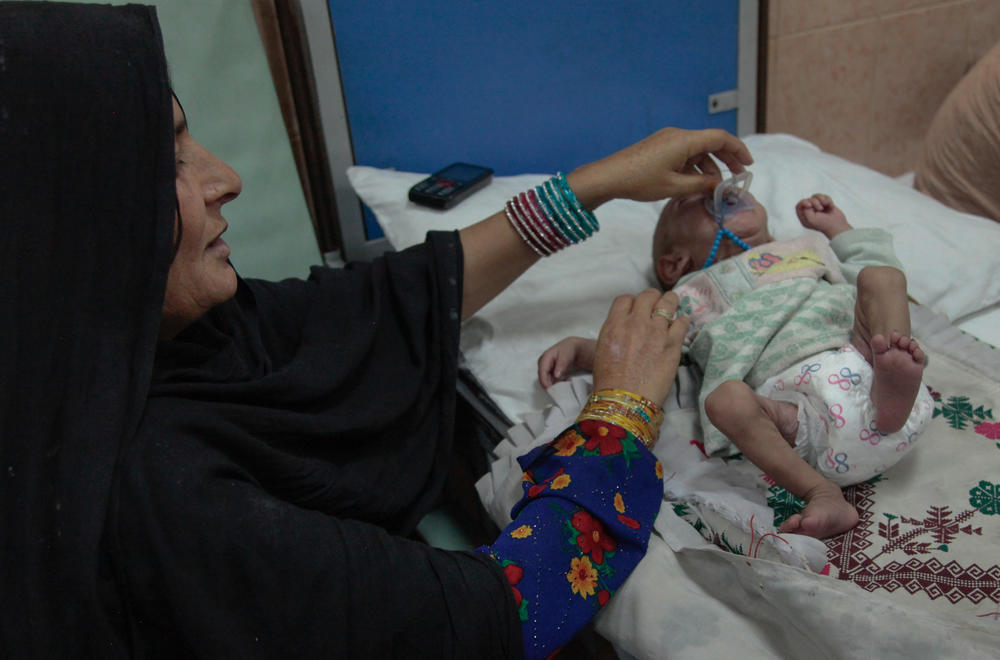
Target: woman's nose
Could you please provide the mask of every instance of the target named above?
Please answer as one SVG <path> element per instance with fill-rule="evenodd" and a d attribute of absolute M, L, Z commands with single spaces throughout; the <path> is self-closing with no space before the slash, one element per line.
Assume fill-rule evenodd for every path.
<path fill-rule="evenodd" d="M 207 202 L 222 205 L 236 198 L 242 190 L 242 182 L 240 177 L 230 166 L 213 154 L 205 150 L 207 175 L 204 189 Z"/>

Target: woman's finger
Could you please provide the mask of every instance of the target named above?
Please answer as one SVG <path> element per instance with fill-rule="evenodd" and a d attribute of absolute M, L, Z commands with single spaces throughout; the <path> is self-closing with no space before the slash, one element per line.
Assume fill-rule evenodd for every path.
<path fill-rule="evenodd" d="M 745 170 L 745 166 L 753 163 L 753 159 L 746 145 L 740 140 L 726 131 L 719 129 L 705 129 L 700 131 L 694 131 L 688 146 L 688 153 L 692 155 L 703 153 L 710 153 L 724 163 L 734 175 Z"/>
<path fill-rule="evenodd" d="M 671 173 L 669 183 L 669 195 L 674 197 L 684 195 L 696 193 L 702 193 L 711 194 L 714 189 L 719 182 L 719 177 L 710 175 L 702 174 Z"/>
<path fill-rule="evenodd" d="M 668 337 L 670 341 L 679 344 L 683 343 L 690 325 L 690 317 L 681 315 L 675 318 L 668 328 Z"/>
<path fill-rule="evenodd" d="M 654 305 L 661 297 L 660 291 L 654 289 L 646 289 L 635 298 L 631 312 L 641 317 L 647 317 L 652 315 Z"/>
<path fill-rule="evenodd" d="M 693 159 L 693 163 L 702 174 L 720 178 L 722 177 L 721 171 L 713 158 L 708 154 L 703 154 Z"/>
<path fill-rule="evenodd" d="M 673 291 L 667 291 L 655 304 L 653 310 L 654 316 L 659 316 L 666 320 L 665 328 L 668 334 L 666 346 L 679 345 L 683 342 L 690 320 L 686 317 L 676 316 L 679 305 L 679 299 Z"/>
<path fill-rule="evenodd" d="M 667 311 L 672 315 L 675 313 L 679 305 L 679 299 L 676 293 L 672 291 L 667 291 L 661 295 L 655 304 L 653 309 L 663 309 Z"/>
<path fill-rule="evenodd" d="M 615 298 L 610 307 L 607 319 L 609 320 L 627 315 L 632 309 L 635 296 L 628 294 L 622 294 Z"/>

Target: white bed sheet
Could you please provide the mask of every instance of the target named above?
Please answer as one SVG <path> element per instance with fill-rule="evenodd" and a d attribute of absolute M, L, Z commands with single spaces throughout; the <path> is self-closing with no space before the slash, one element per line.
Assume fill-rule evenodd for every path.
<path fill-rule="evenodd" d="M 902 599 L 859 591 L 859 586 L 814 573 L 824 551 L 818 541 L 801 537 L 792 549 L 776 542 L 755 546 L 753 558 L 725 552 L 710 544 L 668 507 L 658 518 L 647 557 L 596 623 L 599 631 L 613 641 L 622 658 L 788 657 L 910 657 L 995 658 L 1000 638 L 991 624 L 995 603 L 982 601 L 983 613 L 967 608 L 959 615 L 911 607 Z M 514 455 L 527 444 L 540 441 L 546 426 L 563 428 L 589 385 L 583 376 L 543 392 L 535 378 L 535 361 L 542 350 L 568 334 L 595 337 L 614 296 L 654 285 L 648 244 L 662 204 L 614 201 L 597 210 L 603 230 L 586 243 L 542 261 L 464 326 L 461 347 L 468 367 L 505 414 L 515 421 L 524 420 L 496 450 L 501 457 L 478 485 L 482 499 L 499 524 L 519 494 L 519 479 L 502 477 L 517 470 Z M 1000 224 L 951 210 L 900 182 L 826 154 L 807 142 L 788 136 L 751 136 L 746 141 L 755 157 L 753 192 L 769 210 L 773 235 L 780 239 L 802 232 L 793 212 L 795 201 L 816 191 L 831 194 L 855 226 L 881 226 L 893 233 L 913 298 L 958 321 L 959 327 L 993 345 L 1000 345 L 1000 260 L 995 256 Z M 391 243 L 399 249 L 420 242 L 427 230 L 461 228 L 497 211 L 510 196 L 544 180 L 547 174 L 496 178 L 492 184 L 452 210 L 440 213 L 406 202 L 406 190 L 425 175 L 355 167 L 348 172 L 355 190 L 376 214 Z M 670 443 L 659 443 L 657 451 L 672 451 Z M 677 401 L 679 408 L 690 408 L 691 400 Z M 942 342 L 948 347 L 958 341 L 951 336 Z M 935 465 L 949 461 L 938 454 Z M 981 465 L 992 465 L 992 453 Z M 678 456 L 664 463 L 678 465 Z"/>
<path fill-rule="evenodd" d="M 995 253 L 1000 241 L 1000 223 L 955 211 L 900 182 L 822 151 L 810 143 L 788 135 L 754 135 L 745 139 L 754 157 L 752 193 L 768 208 L 772 233 L 778 240 L 802 233 L 793 208 L 799 199 L 815 192 L 829 193 L 855 226 L 879 226 L 890 231 L 907 274 L 910 294 L 918 301 L 959 322 L 959 326 L 993 345 L 1000 345 L 1000 260 Z M 535 360 L 544 349 L 567 335 L 595 337 L 615 295 L 654 286 L 649 243 L 662 202 L 640 203 L 616 199 L 596 211 L 603 229 L 591 239 L 538 264 L 464 325 L 461 348 L 467 365 L 499 408 L 514 422 L 550 403 L 535 378 Z M 462 228 L 496 212 L 513 195 L 544 180 L 548 175 L 536 174 L 494 178 L 491 184 L 447 212 L 428 209 L 406 201 L 407 189 L 426 175 L 354 166 L 347 173 L 356 192 L 373 211 L 392 245 L 399 250 L 422 241 L 427 231 Z"/>
<path fill-rule="evenodd" d="M 954 322 L 959 329 L 995 347 L 1000 347 L 1000 304 L 994 304 L 987 308 L 973 313 Z"/>
<path fill-rule="evenodd" d="M 664 500 L 646 556 L 595 622 L 597 631 L 613 642 L 620 657 L 681 660 L 720 658 L 994 658 L 1000 645 L 1000 571 L 995 552 L 1000 536 L 995 503 L 973 511 L 972 483 L 1000 493 L 997 477 L 1000 457 L 992 411 L 999 407 L 1000 353 L 960 333 L 945 317 L 915 304 L 910 309 L 931 359 L 926 382 L 940 389 L 941 408 L 914 451 L 875 482 L 848 489 L 844 494 L 862 513 L 858 528 L 827 543 L 803 536 L 776 533 L 771 498 L 759 470 L 747 462 L 705 458 L 689 439 L 699 437 L 696 402 L 697 382 L 689 367 L 681 367 L 654 452 L 665 467 Z M 499 458 L 476 485 L 482 502 L 498 526 L 508 524 L 511 507 L 522 495 L 521 469 L 515 458 L 552 439 L 575 419 L 590 392 L 590 375 L 580 375 L 549 389 L 550 407 L 529 415 L 494 449 Z M 951 421 L 943 409 L 972 401 L 967 418 L 982 417 L 984 428 Z M 924 543 L 947 527 L 947 544 Z"/>

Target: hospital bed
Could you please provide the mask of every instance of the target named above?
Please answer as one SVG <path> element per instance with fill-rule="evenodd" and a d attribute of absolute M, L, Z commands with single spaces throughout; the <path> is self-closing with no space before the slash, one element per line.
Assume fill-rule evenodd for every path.
<path fill-rule="evenodd" d="M 915 335 L 930 357 L 925 378 L 936 402 L 933 420 L 915 448 L 881 477 L 845 491 L 862 518 L 856 529 L 826 541 L 776 532 L 776 525 L 802 504 L 745 461 L 706 458 L 700 451 L 696 409 L 697 372 L 686 364 L 680 368 L 656 452 L 665 465 L 665 494 L 647 557 L 595 622 L 621 658 L 803 658 L 996 658 L 1000 652 L 1000 350 L 1000 223 L 954 211 L 894 179 L 829 154 L 807 142 L 788 135 L 752 135 L 745 139 L 755 159 L 752 192 L 768 210 L 772 234 L 780 240 L 803 232 L 793 212 L 796 201 L 817 191 L 831 195 L 855 227 L 879 226 L 890 231 L 907 275 Z M 581 373 L 545 392 L 536 381 L 536 360 L 543 350 L 568 334 L 595 338 L 614 296 L 654 286 L 650 250 L 652 231 L 662 205 L 617 200 L 596 210 L 603 229 L 587 242 L 540 262 L 462 327 L 463 393 L 491 429 L 489 470 L 476 484 L 482 503 L 499 528 L 508 523 L 510 506 L 520 497 L 520 473 L 515 457 L 550 439 L 576 416 L 590 388 L 589 376 Z M 352 188 L 374 213 L 391 245 L 398 250 L 422 241 L 427 230 L 459 229 L 498 211 L 509 197 L 543 181 L 550 173 L 497 177 L 485 188 L 446 212 L 419 207 L 407 201 L 407 189 L 428 174 L 354 166 L 348 172 Z"/>

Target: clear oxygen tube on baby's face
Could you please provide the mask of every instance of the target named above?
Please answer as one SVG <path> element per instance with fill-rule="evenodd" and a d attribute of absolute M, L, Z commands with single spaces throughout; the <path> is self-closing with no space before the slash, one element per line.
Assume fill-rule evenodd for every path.
<path fill-rule="evenodd" d="M 705 198 L 705 207 L 719 226 L 709 255 L 702 269 L 707 268 L 713 264 L 723 237 L 727 237 L 744 250 L 749 250 L 751 246 L 741 239 L 729 229 L 724 226 L 726 218 L 740 212 L 754 207 L 756 201 L 747 193 L 753 176 L 749 171 L 745 171 L 719 183 L 715 188 L 712 198 Z"/>

